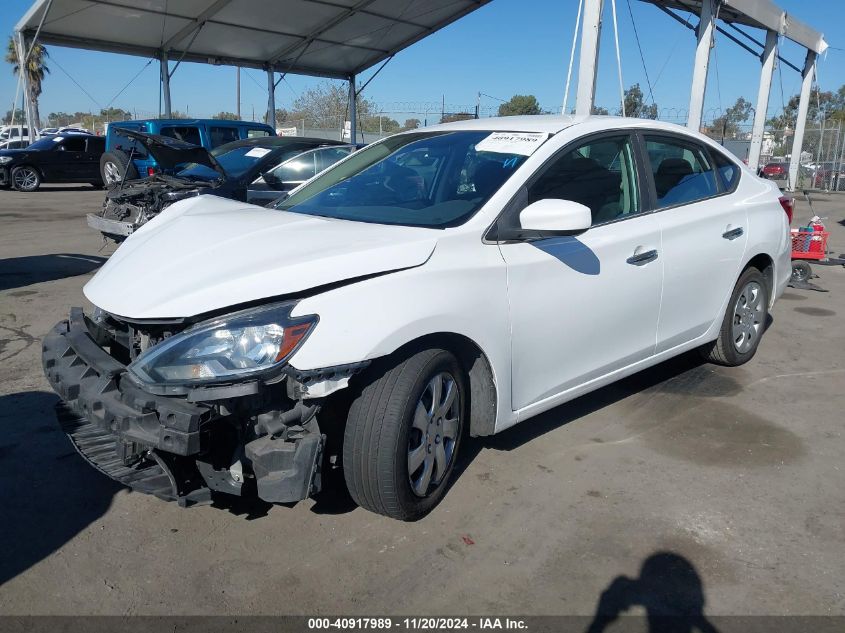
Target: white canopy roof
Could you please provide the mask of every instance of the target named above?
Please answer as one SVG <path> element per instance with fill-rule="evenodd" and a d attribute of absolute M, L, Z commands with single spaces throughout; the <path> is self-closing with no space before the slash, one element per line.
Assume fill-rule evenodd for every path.
<path fill-rule="evenodd" d="M 172 60 L 232 65 L 345 79 L 374 65 L 487 3 L 488 0 L 232 0 L 36 0 L 15 28 L 29 36 L 34 35 L 48 9 L 38 37 L 42 43 L 158 58 L 163 51 Z"/>

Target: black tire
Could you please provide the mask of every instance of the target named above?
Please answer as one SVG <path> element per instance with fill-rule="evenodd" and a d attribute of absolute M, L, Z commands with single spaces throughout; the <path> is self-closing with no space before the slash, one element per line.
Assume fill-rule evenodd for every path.
<path fill-rule="evenodd" d="M 12 169 L 11 176 L 12 185 L 16 190 L 24 192 L 34 192 L 39 188 L 42 181 L 40 173 L 34 166 L 24 165 Z"/>
<path fill-rule="evenodd" d="M 796 260 L 792 262 L 791 282 L 807 282 L 812 278 L 813 274 L 811 266 L 808 262 L 800 260 Z"/>
<path fill-rule="evenodd" d="M 358 505 L 373 512 L 404 521 L 412 521 L 423 517 L 435 507 L 445 495 L 458 455 L 465 424 L 468 419 L 468 400 L 464 373 L 454 355 L 442 349 L 427 349 L 372 369 L 369 380 L 350 406 L 344 437 L 343 452 L 344 477 L 351 496 Z M 444 377 L 452 377 L 458 404 L 453 404 L 448 415 L 458 414 L 457 424 L 450 423 L 449 428 L 455 437 L 447 442 L 446 420 L 438 421 L 438 415 L 426 417 L 429 431 L 423 434 L 414 422 L 419 403 L 424 403 L 431 392 L 429 384 Z M 415 444 L 414 452 L 425 456 L 418 468 L 430 470 L 431 482 L 423 485 L 423 473 L 415 479 L 419 487 L 425 486 L 424 497 L 413 490 L 412 477 L 421 469 L 409 474 L 409 454 Z M 441 469 L 433 453 L 443 457 L 448 466 Z M 428 433 L 439 433 L 444 432 L 433 440 Z"/>
<path fill-rule="evenodd" d="M 139 174 L 134 164 L 130 162 L 127 154 L 120 150 L 112 150 L 104 153 L 100 159 L 100 173 L 103 185 L 109 187 L 120 182 L 125 178 L 130 180 L 138 178 Z"/>
<path fill-rule="evenodd" d="M 739 366 L 749 361 L 755 355 L 767 325 L 769 292 L 765 277 L 757 268 L 749 267 L 742 274 L 736 284 L 725 313 L 718 337 L 715 341 L 701 347 L 700 350 L 704 359 L 712 363 L 727 366 Z M 744 311 L 743 298 L 745 306 L 753 306 L 750 318 L 747 312 L 741 316 L 737 313 Z M 756 289 L 756 299 L 747 296 L 749 286 Z M 738 338 L 736 326 L 740 331 L 745 329 L 747 338 Z M 748 333 L 753 331 L 753 335 Z"/>

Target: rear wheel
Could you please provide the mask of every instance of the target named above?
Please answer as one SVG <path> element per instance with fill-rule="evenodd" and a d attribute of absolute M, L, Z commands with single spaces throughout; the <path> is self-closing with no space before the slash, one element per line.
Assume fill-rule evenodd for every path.
<path fill-rule="evenodd" d="M 16 168 L 12 171 L 11 178 L 14 188 L 20 191 L 27 192 L 35 191 L 40 187 L 41 181 L 40 173 L 34 167 L 28 166 L 21 166 Z"/>
<path fill-rule="evenodd" d="M 768 316 L 768 296 L 767 283 L 762 273 L 757 268 L 748 268 L 741 275 L 731 296 L 718 337 L 715 341 L 701 348 L 703 357 L 710 362 L 727 366 L 737 366 L 748 362 L 756 352 L 765 329 Z"/>
<path fill-rule="evenodd" d="M 130 161 L 128 157 L 123 151 L 116 150 L 106 152 L 101 156 L 100 163 L 100 170 L 103 183 L 107 188 L 122 181 L 125 177 L 130 180 L 138 177 L 138 172 L 135 166 Z"/>
<path fill-rule="evenodd" d="M 465 376 L 456 358 L 448 350 L 428 349 L 392 364 L 365 386 L 350 408 L 344 437 L 343 456 L 344 476 L 351 495 L 357 504 L 371 511 L 397 519 L 409 521 L 421 518 L 437 505 L 444 496 L 458 455 L 466 412 Z"/>

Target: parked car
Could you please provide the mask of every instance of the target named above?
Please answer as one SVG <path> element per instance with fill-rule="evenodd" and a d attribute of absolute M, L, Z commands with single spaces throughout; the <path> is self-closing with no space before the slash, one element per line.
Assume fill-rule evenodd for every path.
<path fill-rule="evenodd" d="M 64 401 L 62 425 L 80 452 L 117 481 L 186 505 L 218 493 L 259 497 L 270 502 L 295 502 L 319 491 L 330 469 L 341 467 L 352 499 L 365 508 L 398 519 L 415 520 L 433 509 L 445 494 L 465 437 L 491 435 L 607 384 L 689 350 L 698 349 L 709 361 L 733 367 L 753 358 L 766 328 L 768 312 L 790 279 L 789 205 L 774 184 L 760 179 L 708 138 L 672 124 L 630 118 L 534 116 L 469 120 L 396 134 L 351 155 L 273 204 L 274 211 L 208 195 L 180 201 L 129 237 L 83 289 L 95 309 L 88 316 L 76 307 L 43 340 L 43 363 L 48 380 Z"/>
<path fill-rule="evenodd" d="M 12 186 L 19 191 L 30 192 L 37 190 L 42 183 L 65 183 L 86 182 L 96 185 L 102 184 L 99 173 L 99 161 L 104 149 L 104 138 L 95 136 L 75 134 L 59 134 L 41 139 L 29 145 L 25 149 L 0 150 L 0 186 Z"/>
<path fill-rule="evenodd" d="M 788 163 L 782 162 L 769 162 L 760 169 L 759 175 L 764 178 L 775 180 L 780 180 L 788 178 L 788 171 L 789 167 Z"/>
<path fill-rule="evenodd" d="M 28 128 L 26 126 L 18 125 L 4 125 L 0 127 L 0 141 L 19 140 L 30 142 L 31 141 Z"/>
<path fill-rule="evenodd" d="M 813 187 L 835 191 L 845 191 L 845 163 L 829 162 L 825 162 L 820 164 L 814 172 L 813 181 Z"/>
<path fill-rule="evenodd" d="M 109 239 L 121 241 L 177 200 L 206 193 L 256 204 L 267 204 L 355 150 L 354 146 L 324 139 L 296 137 L 259 137 L 231 142 L 209 151 L 203 148 L 166 137 L 124 130 L 161 167 L 172 172 L 180 166 L 184 168 L 173 176 L 158 174 L 145 179 L 121 182 L 112 185 L 107 193 L 102 212 L 87 215 L 88 224 Z"/>
<path fill-rule="evenodd" d="M 41 129 L 39 135 L 44 136 L 54 135 L 60 132 L 59 128 L 55 127 L 47 127 Z"/>
<path fill-rule="evenodd" d="M 106 152 L 102 157 L 100 168 L 103 182 L 109 185 L 122 180 L 124 176 L 128 179 L 136 179 L 140 176 L 151 176 L 162 171 L 167 172 L 146 151 L 143 145 L 138 145 L 132 135 L 125 135 L 121 130 L 127 130 L 168 137 L 194 145 L 200 146 L 210 150 L 227 143 L 247 138 L 275 136 L 275 130 L 270 126 L 255 122 L 208 119 L 150 119 L 115 122 L 108 125 L 106 133 Z"/>

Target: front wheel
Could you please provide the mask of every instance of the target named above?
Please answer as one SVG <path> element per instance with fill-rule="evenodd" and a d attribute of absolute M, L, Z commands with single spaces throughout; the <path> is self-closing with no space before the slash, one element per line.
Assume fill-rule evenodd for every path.
<path fill-rule="evenodd" d="M 371 511 L 408 522 L 421 518 L 434 508 L 444 496 L 456 461 L 467 416 L 466 378 L 453 353 L 439 349 L 428 349 L 389 365 L 366 384 L 350 408 L 344 437 L 343 454 L 344 475 L 350 494 L 357 504 Z"/>
<path fill-rule="evenodd" d="M 11 178 L 14 188 L 20 191 L 27 192 L 31 192 L 35 191 L 40 187 L 41 181 L 40 173 L 33 167 L 29 166 L 22 166 L 16 168 L 12 171 Z"/>
<path fill-rule="evenodd" d="M 767 283 L 762 273 L 755 268 L 748 268 L 741 275 L 731 296 L 717 340 L 701 348 L 702 354 L 707 361 L 726 366 L 737 366 L 748 362 L 756 352 L 765 329 L 768 316 L 768 296 Z"/>

